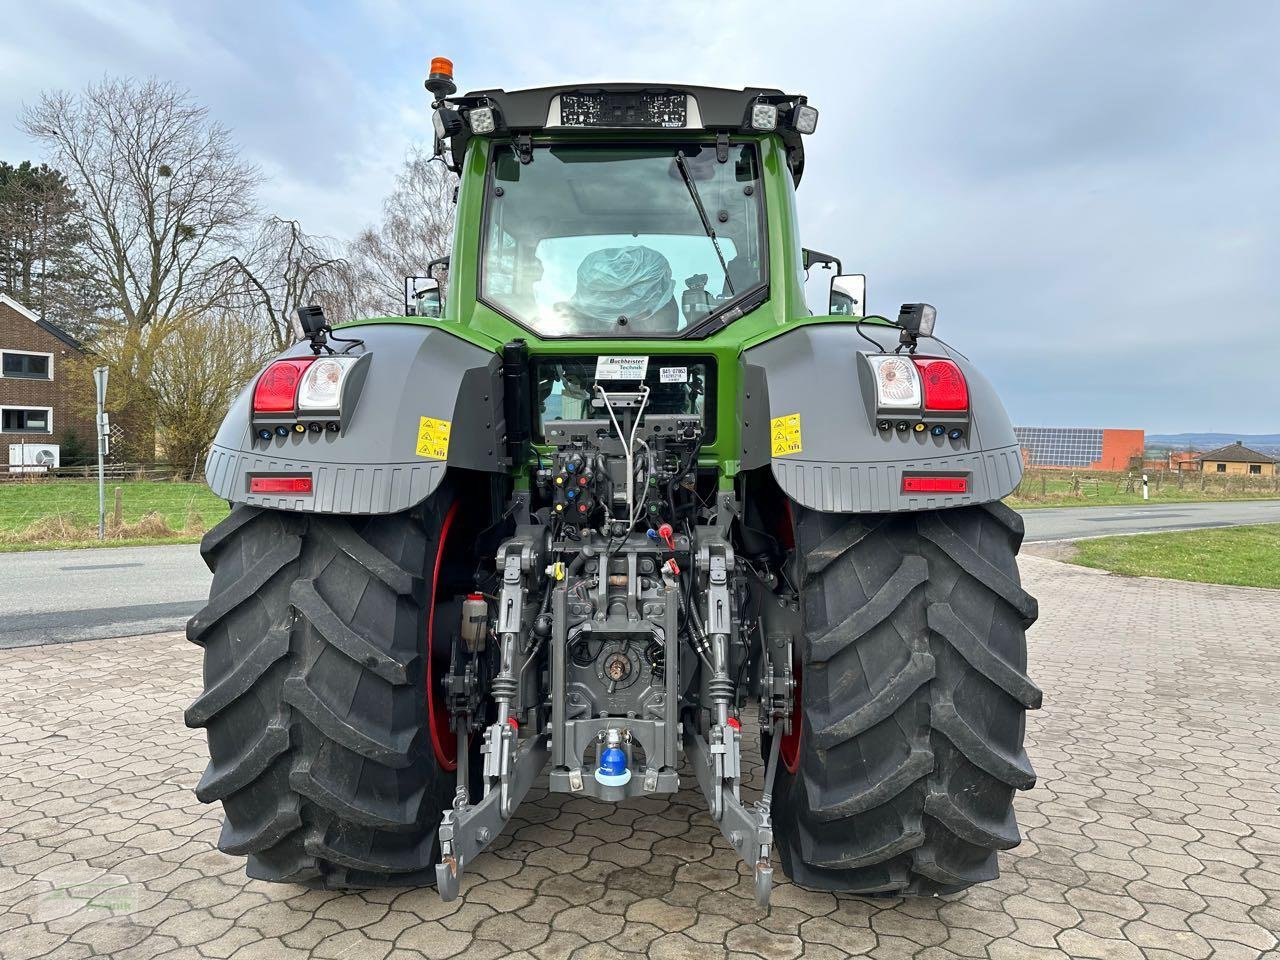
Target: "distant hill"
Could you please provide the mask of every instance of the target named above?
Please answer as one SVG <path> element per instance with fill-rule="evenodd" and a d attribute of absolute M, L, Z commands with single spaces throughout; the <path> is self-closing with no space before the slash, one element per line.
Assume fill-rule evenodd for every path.
<path fill-rule="evenodd" d="M 1147 434 L 1145 439 L 1147 448 L 1207 451 L 1232 443 L 1239 440 L 1247 447 L 1273 456 L 1280 455 L 1280 433 L 1255 435 L 1232 433 L 1182 433 L 1180 434 Z"/>

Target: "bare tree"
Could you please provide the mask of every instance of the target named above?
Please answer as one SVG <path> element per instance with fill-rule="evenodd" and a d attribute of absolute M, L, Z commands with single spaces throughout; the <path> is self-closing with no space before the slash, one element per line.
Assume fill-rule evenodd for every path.
<path fill-rule="evenodd" d="M 294 313 L 297 307 L 317 303 L 323 306 L 330 323 L 338 323 L 351 318 L 352 304 L 350 264 L 337 253 L 337 244 L 330 238 L 308 235 L 297 221 L 271 216 L 263 223 L 256 238 L 243 254 L 233 254 L 225 261 L 230 270 L 228 281 L 231 295 L 228 304 L 241 306 L 271 333 L 276 349 L 282 349 L 300 336 Z"/>
<path fill-rule="evenodd" d="M 64 173 L 80 203 L 89 256 L 111 291 L 112 305 L 127 326 L 137 329 L 184 311 L 204 312 L 218 297 L 213 270 L 254 215 L 254 192 L 261 177 L 255 168 L 241 160 L 229 133 L 181 88 L 160 81 L 108 78 L 76 95 L 66 92 L 48 92 L 22 113 L 22 125 L 28 134 L 41 143 Z"/>
<path fill-rule="evenodd" d="M 392 191 L 384 202 L 381 222 L 362 231 L 350 245 L 351 283 L 355 291 L 353 308 L 358 315 L 379 315 L 402 310 L 405 276 L 422 274 L 429 261 L 448 254 L 452 240 L 456 180 L 443 163 L 416 149 L 409 155 Z"/>
<path fill-rule="evenodd" d="M 84 384 L 75 392 L 85 414 L 92 410 L 92 367 L 105 363 L 111 372 L 107 407 L 126 424 L 124 457 L 149 460 L 157 443 L 165 460 L 183 472 L 198 470 L 231 402 L 239 391 L 260 371 L 275 350 L 273 333 L 250 317 L 228 308 L 202 313 L 179 311 L 139 329 L 121 324 L 101 327 L 92 344 L 92 355 L 70 363 L 72 374 Z M 140 423 L 155 427 L 150 449 L 142 448 L 133 428 Z"/>

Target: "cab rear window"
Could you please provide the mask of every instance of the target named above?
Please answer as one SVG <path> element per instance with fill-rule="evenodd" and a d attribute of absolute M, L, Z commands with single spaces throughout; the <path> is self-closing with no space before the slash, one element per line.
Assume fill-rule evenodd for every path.
<path fill-rule="evenodd" d="M 636 391 L 643 382 L 650 390 L 646 413 L 696 415 L 702 420 L 707 443 L 714 439 L 715 366 L 709 357 L 651 357 L 647 359 L 643 378 L 615 379 L 615 375 L 627 376 L 628 370 L 607 366 L 601 369 L 601 359 L 595 356 L 536 359 L 533 364 L 535 396 L 533 406 L 540 441 L 545 435 L 545 424 L 557 420 L 608 419 L 607 412 L 591 403 L 598 371 L 609 375 L 608 380 L 602 377 L 599 382 L 609 391 Z"/>

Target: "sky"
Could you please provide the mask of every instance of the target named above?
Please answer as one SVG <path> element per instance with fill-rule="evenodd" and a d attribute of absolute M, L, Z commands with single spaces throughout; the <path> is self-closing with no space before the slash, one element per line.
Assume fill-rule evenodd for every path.
<path fill-rule="evenodd" d="M 429 103 L 422 85 L 431 56 L 450 56 L 461 90 L 612 80 L 774 86 L 805 94 L 821 113 L 817 133 L 808 140 L 799 204 L 805 245 L 839 255 L 848 270 L 868 274 L 868 308 L 894 317 L 901 302 L 926 301 L 938 307 L 938 334 L 971 357 L 998 387 L 1016 424 L 1133 427 L 1156 433 L 1188 431 L 1280 432 L 1280 56 L 1280 3 L 953 2 L 736 3 L 652 2 L 642 4 L 502 2 L 446 5 L 380 0 L 356 2 L 189 2 L 0 0 L 0 158 L 14 162 L 40 155 L 17 126 L 18 111 L 47 88 L 76 89 L 105 75 L 155 76 L 182 84 L 224 124 L 265 177 L 263 208 L 343 240 L 374 219 L 409 148 L 429 140 Z"/>

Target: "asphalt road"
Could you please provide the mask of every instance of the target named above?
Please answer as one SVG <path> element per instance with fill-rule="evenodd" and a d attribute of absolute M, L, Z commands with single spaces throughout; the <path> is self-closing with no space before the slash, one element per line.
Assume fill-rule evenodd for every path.
<path fill-rule="evenodd" d="M 194 545 L 0 554 L 0 648 L 146 634 L 182 629 L 207 596 L 211 578 Z M 1126 507 L 1079 507 L 1029 510 L 1024 514 L 1028 542 L 1280 521 L 1280 500 Z"/>
<path fill-rule="evenodd" d="M 207 598 L 211 575 L 200 558 L 197 545 L 130 547 L 0 554 L 0 648 L 144 634 L 184 629 L 185 622 Z"/>
<path fill-rule="evenodd" d="M 1280 500 L 1267 500 L 1153 505 L 1145 507 L 1070 507 L 1027 510 L 1023 513 L 1026 529 L 1026 541 L 1041 542 L 1149 532 L 1192 529 L 1262 523 L 1280 523 Z"/>

